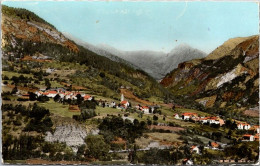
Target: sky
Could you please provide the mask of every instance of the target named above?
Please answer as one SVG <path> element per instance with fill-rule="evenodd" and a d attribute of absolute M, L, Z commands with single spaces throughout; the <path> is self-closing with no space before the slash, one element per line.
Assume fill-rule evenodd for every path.
<path fill-rule="evenodd" d="M 33 12 L 53 25 L 60 31 L 67 33 L 88 43 L 96 45 L 103 44 L 109 45 L 118 49 L 127 51 L 138 50 L 148 50 L 168 52 L 178 45 L 184 43 L 208 53 L 212 51 L 230 38 L 249 36 L 259 34 L 259 8 L 257 3 L 253 2 L 160 2 L 156 1 L 150 2 L 122 2 L 100 1 L 99 2 L 83 1 L 3 1 L 2 4 L 13 7 L 25 8 Z"/>

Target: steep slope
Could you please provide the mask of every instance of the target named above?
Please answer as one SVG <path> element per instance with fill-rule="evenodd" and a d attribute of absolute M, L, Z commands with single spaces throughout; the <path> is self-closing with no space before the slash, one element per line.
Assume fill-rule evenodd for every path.
<path fill-rule="evenodd" d="M 115 62 L 105 57 L 99 55 L 90 50 L 78 45 L 72 41 L 68 39 L 51 25 L 30 11 L 23 9 L 19 9 L 3 6 L 2 11 L 2 40 L 3 62 L 4 70 L 12 70 L 12 72 L 23 72 L 25 69 L 27 73 L 32 73 L 39 72 L 39 70 L 45 70 L 50 66 L 60 73 L 65 70 L 69 70 L 67 75 L 58 75 L 55 77 L 63 77 L 68 84 L 74 84 L 88 88 L 95 92 L 112 97 L 118 93 L 118 91 L 122 85 L 130 87 L 135 94 L 142 98 L 154 95 L 163 96 L 166 90 L 162 87 L 153 79 L 143 71 L 135 69 L 122 63 Z M 51 59 L 49 64 L 44 63 L 38 64 L 31 60 L 35 57 L 39 57 L 39 55 L 44 58 Z M 65 62 L 70 67 L 62 66 Z"/>
<path fill-rule="evenodd" d="M 15 38 L 27 41 L 34 42 L 41 42 L 45 43 L 46 42 L 51 43 L 58 44 L 64 47 L 66 47 L 75 52 L 79 51 L 78 47 L 71 41 L 66 38 L 63 34 L 56 30 L 54 26 L 48 23 L 47 22 L 36 15 L 27 10 L 23 9 L 18 9 L 10 8 L 6 6 L 3 5 L 2 8 L 2 31 L 3 37 L 2 44 L 3 48 L 5 46 L 7 37 L 12 38 L 10 39 Z M 13 41 L 12 44 L 14 44 Z"/>
<path fill-rule="evenodd" d="M 99 48 L 105 50 L 110 53 L 119 57 L 133 64 L 146 72 L 151 76 L 157 80 L 159 80 L 163 78 L 166 74 L 176 68 L 179 63 L 189 60 L 193 59 L 202 58 L 206 56 L 207 55 L 203 52 L 199 50 L 193 48 L 185 44 L 181 44 L 168 53 L 152 51 L 145 50 L 135 51 L 121 51 L 107 45 L 100 45 Z"/>
<path fill-rule="evenodd" d="M 177 69 L 174 70 L 164 78 L 161 82 L 162 85 L 170 89 L 175 95 L 193 99 L 207 107 L 222 107 L 236 105 L 240 107 L 244 106 L 249 108 L 258 105 L 258 96 L 259 90 L 258 86 L 259 64 L 259 36 L 250 36 L 252 37 L 239 38 L 242 42 L 235 45 L 233 49 L 228 51 L 224 56 L 221 52 L 218 59 L 216 55 L 213 59 L 211 54 L 207 58 L 184 62 L 179 64 Z M 216 49 L 215 53 L 219 51 L 218 49 L 223 47 L 227 48 L 225 41 L 224 45 Z"/>

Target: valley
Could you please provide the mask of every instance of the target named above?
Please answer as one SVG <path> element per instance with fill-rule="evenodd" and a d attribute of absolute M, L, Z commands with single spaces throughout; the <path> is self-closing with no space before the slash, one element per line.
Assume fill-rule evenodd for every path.
<path fill-rule="evenodd" d="M 259 48 L 259 36 L 232 39 L 228 41 L 207 56 L 201 51 L 184 44 L 176 47 L 169 54 L 147 51 L 125 52 L 102 46 L 97 48 L 75 40 L 67 35 L 60 32 L 53 26 L 35 14 L 27 10 L 2 6 L 2 109 L 2 145 L 3 159 L 5 164 L 138 164 L 180 165 L 191 162 L 195 164 L 216 164 L 243 163 L 252 164 L 258 161 L 259 155 Z"/>

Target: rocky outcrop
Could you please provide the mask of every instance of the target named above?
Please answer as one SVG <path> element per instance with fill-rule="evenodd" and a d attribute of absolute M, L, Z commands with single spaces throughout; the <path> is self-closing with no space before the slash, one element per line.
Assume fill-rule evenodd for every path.
<path fill-rule="evenodd" d="M 67 144 L 65 145 L 72 147 L 73 151 L 76 152 L 77 152 L 78 147 L 86 143 L 83 141 L 88 134 L 94 134 L 92 135 L 98 134 L 99 131 L 97 130 L 92 130 L 91 132 L 87 133 L 85 129 L 79 126 L 71 125 L 65 125 L 63 126 L 57 126 L 54 133 L 48 132 L 46 134 L 45 141 L 50 142 L 56 142 L 54 141 L 63 142 Z"/>
<path fill-rule="evenodd" d="M 71 41 L 66 38 L 63 34 L 58 31 L 53 27 L 45 23 L 35 22 L 37 21 L 32 20 L 22 19 L 19 17 L 12 15 L 8 14 L 8 12 L 3 12 L 2 17 L 2 35 L 3 37 L 1 42 L 6 43 L 7 38 L 11 38 L 14 37 L 19 39 L 26 40 L 33 42 L 37 42 L 50 43 L 58 44 L 66 47 L 75 52 L 79 51 L 78 47 Z"/>

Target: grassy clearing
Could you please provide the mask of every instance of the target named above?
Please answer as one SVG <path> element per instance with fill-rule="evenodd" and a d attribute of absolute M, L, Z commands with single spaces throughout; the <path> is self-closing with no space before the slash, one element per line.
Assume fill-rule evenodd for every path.
<path fill-rule="evenodd" d="M 65 87 L 56 81 L 50 81 L 52 87 L 62 88 Z"/>
<path fill-rule="evenodd" d="M 96 113 L 101 115 L 102 116 L 109 114 L 115 114 L 115 115 L 119 114 L 123 114 L 124 112 L 119 109 L 118 109 L 107 107 L 104 108 L 102 107 L 97 106 L 95 111 Z"/>
<path fill-rule="evenodd" d="M 49 99 L 51 100 L 45 103 L 38 103 L 39 106 L 42 106 L 50 110 L 50 112 L 56 115 L 58 115 L 64 117 L 68 117 L 72 118 L 73 115 L 78 115 L 81 113 L 79 112 L 69 112 L 69 107 L 68 105 L 64 105 L 60 103 L 58 103 L 54 101 L 52 100 L 54 99 Z"/>
<path fill-rule="evenodd" d="M 153 102 L 160 104 L 163 104 L 164 103 L 162 99 L 158 97 L 152 96 L 149 98 L 148 97 L 148 101 Z"/>
<path fill-rule="evenodd" d="M 180 136 L 179 134 L 173 133 L 160 133 L 156 132 L 154 133 L 147 133 L 148 136 L 155 140 L 161 141 L 172 142 L 183 142 L 177 138 L 181 137 Z"/>

